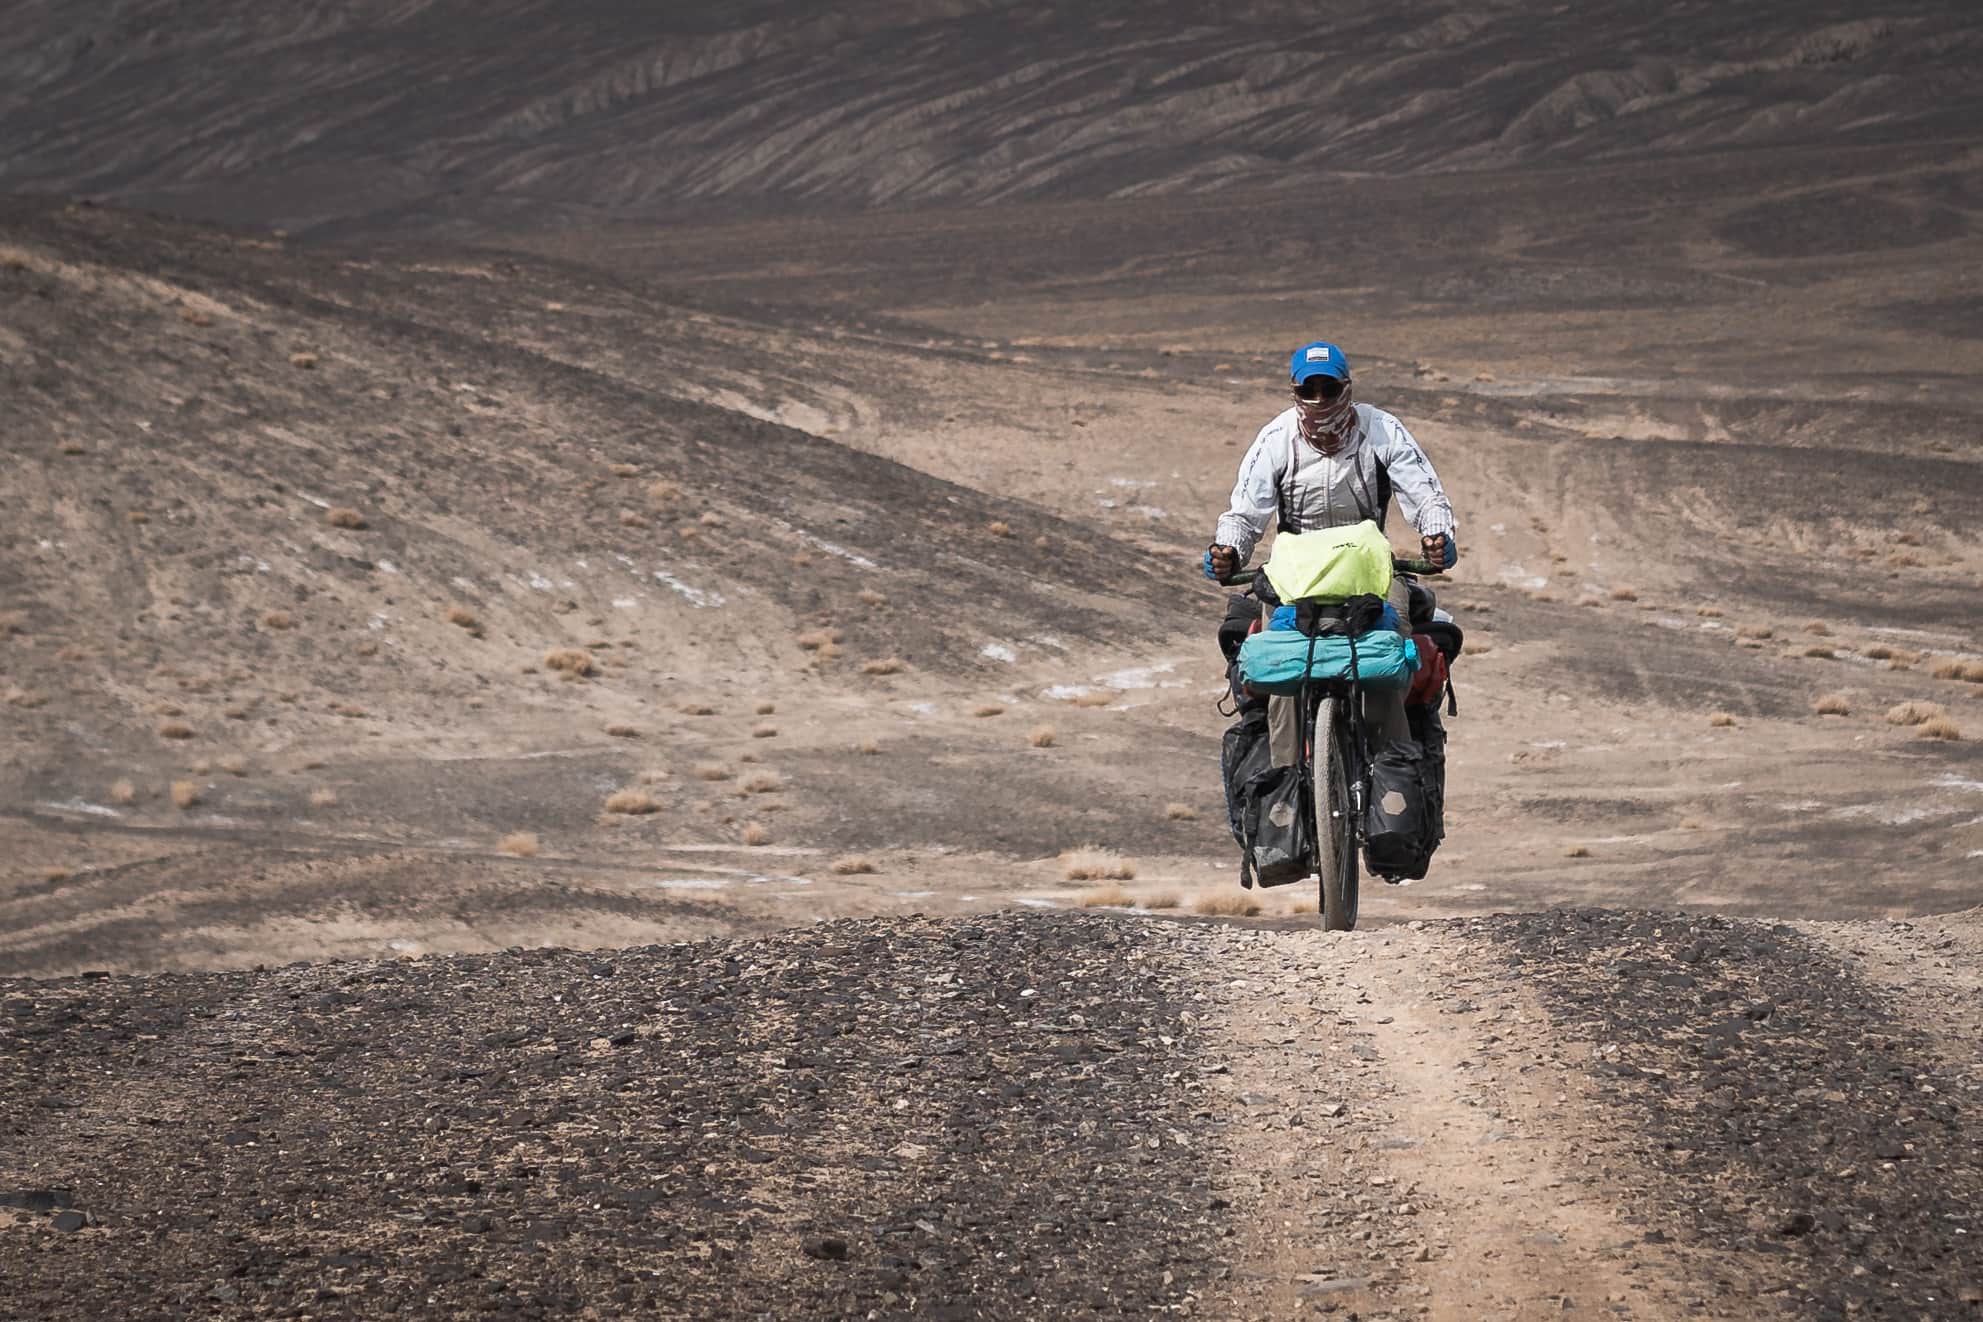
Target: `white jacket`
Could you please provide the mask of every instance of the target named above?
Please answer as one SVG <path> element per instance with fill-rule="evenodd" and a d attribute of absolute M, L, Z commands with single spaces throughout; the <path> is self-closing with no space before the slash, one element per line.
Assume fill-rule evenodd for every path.
<path fill-rule="evenodd" d="M 1404 513 L 1422 537 L 1456 533 L 1453 511 L 1436 473 L 1421 447 L 1396 417 L 1369 404 L 1354 404 L 1358 424 L 1353 437 L 1333 456 L 1325 455 L 1301 438 L 1295 410 L 1292 406 L 1261 428 L 1240 467 L 1229 510 L 1219 518 L 1214 543 L 1232 547 L 1245 565 L 1272 518 L 1280 517 L 1284 531 L 1313 530 L 1356 523 L 1368 517 L 1384 522 L 1383 474 Z"/>

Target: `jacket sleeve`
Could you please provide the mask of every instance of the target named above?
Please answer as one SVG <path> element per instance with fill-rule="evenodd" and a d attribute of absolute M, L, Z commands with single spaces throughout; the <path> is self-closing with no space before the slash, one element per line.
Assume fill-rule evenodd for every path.
<path fill-rule="evenodd" d="M 1254 549 L 1278 511 L 1280 470 L 1276 460 L 1272 423 L 1260 431 L 1241 464 L 1228 509 L 1218 520 L 1214 543 L 1233 547 L 1242 565 L 1248 562 Z"/>
<path fill-rule="evenodd" d="M 1401 509 L 1422 537 L 1456 533 L 1455 516 L 1442 484 L 1428 457 L 1404 425 L 1391 417 L 1386 424 L 1380 454 Z"/>

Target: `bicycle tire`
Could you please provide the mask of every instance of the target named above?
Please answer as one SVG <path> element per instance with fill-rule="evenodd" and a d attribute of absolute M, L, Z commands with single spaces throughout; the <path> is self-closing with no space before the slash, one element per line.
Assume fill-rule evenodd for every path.
<path fill-rule="evenodd" d="M 1353 931 L 1358 917 L 1359 873 L 1349 777 L 1350 766 L 1345 747 L 1348 723 L 1344 697 L 1328 697 L 1319 704 L 1313 724 L 1309 750 L 1319 888 L 1319 909 L 1324 930 Z"/>

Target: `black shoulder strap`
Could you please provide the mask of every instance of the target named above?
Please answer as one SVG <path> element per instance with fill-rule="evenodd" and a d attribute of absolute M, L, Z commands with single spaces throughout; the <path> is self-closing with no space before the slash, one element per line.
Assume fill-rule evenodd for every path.
<path fill-rule="evenodd" d="M 1362 518 L 1375 522 L 1381 530 L 1385 525 L 1392 494 L 1392 486 L 1386 466 L 1373 459 L 1375 474 L 1374 482 L 1365 477 L 1364 456 L 1369 447 L 1359 448 L 1356 463 L 1355 483 L 1351 489 Z M 1374 493 L 1375 499 L 1374 510 L 1370 498 Z"/>
<path fill-rule="evenodd" d="M 1280 488 L 1280 501 L 1278 513 L 1278 529 L 1284 533 L 1300 533 L 1295 487 L 1301 463 L 1302 440 L 1298 434 L 1292 439 L 1290 461 L 1283 473 Z"/>

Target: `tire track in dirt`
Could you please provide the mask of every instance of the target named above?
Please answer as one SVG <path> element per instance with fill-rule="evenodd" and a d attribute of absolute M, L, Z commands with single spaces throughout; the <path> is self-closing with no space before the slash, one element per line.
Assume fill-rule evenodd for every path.
<path fill-rule="evenodd" d="M 1706 1305 L 1712 1289 L 1694 1289 L 1684 1264 L 1619 1221 L 1602 1171 L 1591 1170 L 1576 1126 L 1562 1121 L 1580 1105 L 1577 1080 L 1553 1048 L 1546 1018 L 1524 989 L 1451 939 L 1450 923 L 1331 936 L 1315 933 L 1237 933 L 1219 994 L 1230 1077 L 1227 1100 L 1235 1121 L 1230 1180 L 1239 1227 L 1227 1316 L 1280 1317 L 1343 1312 L 1363 1318 L 1528 1319 L 1593 1309 L 1632 1319 L 1722 1315 Z"/>

